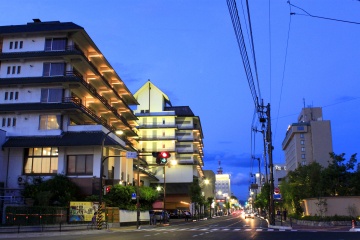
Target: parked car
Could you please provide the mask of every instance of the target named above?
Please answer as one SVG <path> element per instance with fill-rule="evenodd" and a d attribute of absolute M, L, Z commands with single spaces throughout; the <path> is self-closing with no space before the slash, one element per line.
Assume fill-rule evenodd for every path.
<path fill-rule="evenodd" d="M 247 212 L 247 214 L 246 212 L 244 216 L 246 220 L 246 218 L 250 218 L 254 219 L 255 218 L 255 214 L 252 212 Z"/>

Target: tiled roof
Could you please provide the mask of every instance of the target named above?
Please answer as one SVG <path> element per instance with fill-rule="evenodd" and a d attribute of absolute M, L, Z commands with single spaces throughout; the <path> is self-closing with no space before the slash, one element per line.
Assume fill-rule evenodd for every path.
<path fill-rule="evenodd" d="M 51 136 L 39 136 L 9 137 L 7 141 L 3 144 L 2 148 L 29 147 L 40 147 L 45 146 L 50 147 L 73 146 L 98 146 L 102 145 L 102 141 L 106 133 L 100 132 L 66 132 L 61 135 Z M 117 146 L 122 147 L 125 151 L 126 149 L 117 142 L 108 136 L 107 136 L 104 143 L 105 146 Z"/>
<path fill-rule="evenodd" d="M 25 25 L 16 25 L 4 26 L 0 26 L 0 35 L 3 34 L 23 33 L 38 32 L 59 31 L 80 30 L 84 30 L 84 28 L 78 25 L 71 22 L 64 22 L 62 23 L 58 21 L 54 21 L 50 22 L 42 22 L 28 23 Z"/>
<path fill-rule="evenodd" d="M 192 111 L 189 106 L 175 106 L 173 107 L 165 107 L 164 110 L 167 111 L 175 111 L 175 114 L 178 116 L 194 116 L 194 115 Z"/>

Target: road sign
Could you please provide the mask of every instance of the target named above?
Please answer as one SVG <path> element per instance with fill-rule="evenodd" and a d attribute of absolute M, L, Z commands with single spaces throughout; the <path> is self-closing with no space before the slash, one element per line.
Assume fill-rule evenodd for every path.
<path fill-rule="evenodd" d="M 273 196 L 274 200 L 281 200 L 282 198 L 281 199 L 281 194 L 274 194 Z"/>
<path fill-rule="evenodd" d="M 136 198 L 136 193 L 132 193 L 131 196 L 132 200 L 135 200 Z"/>
<path fill-rule="evenodd" d="M 274 193 L 276 194 L 280 194 L 280 188 L 276 187 L 274 189 Z"/>
<path fill-rule="evenodd" d="M 137 158 L 137 152 L 128 152 L 130 151 L 126 152 L 126 158 Z"/>

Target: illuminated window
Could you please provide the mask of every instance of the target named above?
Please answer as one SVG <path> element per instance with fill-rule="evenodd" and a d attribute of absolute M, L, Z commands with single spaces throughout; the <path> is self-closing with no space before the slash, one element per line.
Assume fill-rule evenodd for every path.
<path fill-rule="evenodd" d="M 58 166 L 58 148 L 56 147 L 43 147 L 41 148 L 26 148 L 24 154 L 25 158 L 24 171 L 25 174 L 47 174 L 45 175 L 53 174 L 57 174 Z"/>
<path fill-rule="evenodd" d="M 60 128 L 60 124 L 61 116 L 59 115 L 41 115 L 40 118 L 40 130 L 61 129 Z"/>

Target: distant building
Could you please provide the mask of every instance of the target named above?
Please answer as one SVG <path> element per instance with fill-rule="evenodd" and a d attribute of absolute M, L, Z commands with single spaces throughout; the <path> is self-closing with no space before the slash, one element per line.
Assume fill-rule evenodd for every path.
<path fill-rule="evenodd" d="M 230 174 L 224 174 L 223 171 L 219 161 L 219 167 L 215 176 L 216 179 L 215 184 L 216 198 L 218 202 L 224 202 L 226 198 L 227 200 L 230 199 L 231 195 L 231 185 Z"/>
<path fill-rule="evenodd" d="M 324 167 L 328 167 L 328 161 L 331 161 L 329 153 L 333 152 L 332 143 L 331 125 L 329 120 L 323 120 L 322 112 L 322 108 L 318 107 L 311 107 L 307 108 L 303 108 L 299 115 L 297 123 L 293 123 L 288 127 L 285 138 L 282 144 L 282 148 L 285 154 L 286 169 L 288 172 L 294 170 L 301 165 L 306 165 L 312 162 L 317 162 Z"/>
<path fill-rule="evenodd" d="M 149 80 L 133 95 L 140 104 L 134 112 L 138 119 L 139 141 L 139 148 L 144 159 L 148 164 L 148 171 L 152 173 L 159 180 L 151 179 L 144 183 L 153 186 L 159 185 L 163 186 L 165 181 L 166 196 L 165 205 L 167 210 L 184 209 L 189 209 L 191 198 L 189 191 L 190 186 L 193 182 L 194 178 L 198 178 L 201 185 L 204 178 L 203 165 L 203 134 L 199 116 L 194 115 L 194 114 L 189 106 L 172 106 L 169 97 Z M 152 152 L 168 151 L 171 155 L 167 162 L 176 161 L 177 166 L 165 165 L 156 165 L 156 159 L 152 156 Z"/>
<path fill-rule="evenodd" d="M 286 176 L 287 174 L 286 169 L 286 165 L 284 164 L 274 164 L 273 169 L 274 187 L 279 187 Z"/>

